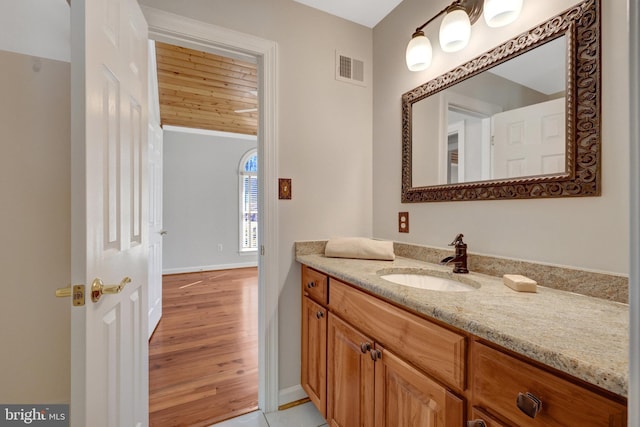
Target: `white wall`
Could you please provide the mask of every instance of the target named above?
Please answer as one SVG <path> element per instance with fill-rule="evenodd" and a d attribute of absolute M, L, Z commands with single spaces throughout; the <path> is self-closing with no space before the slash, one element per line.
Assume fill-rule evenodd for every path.
<path fill-rule="evenodd" d="M 300 383 L 300 267 L 294 260 L 293 243 L 297 240 L 325 238 L 332 235 L 370 236 L 372 231 L 371 218 L 372 196 L 371 179 L 372 161 L 372 90 L 371 86 L 372 30 L 289 0 L 194 0 L 187 3 L 170 0 L 141 0 L 142 4 L 278 42 L 278 177 L 292 179 L 292 200 L 279 201 L 279 255 L 280 286 L 279 309 L 279 387 L 284 390 Z M 362 87 L 334 80 L 335 49 L 364 60 L 368 87 Z"/>
<path fill-rule="evenodd" d="M 70 61 L 70 8 L 65 0 L 8 0 L 0 3 L 0 50 L 26 54 L 40 57 L 68 62 Z"/>
<path fill-rule="evenodd" d="M 164 130 L 163 207 L 163 228 L 168 231 L 163 240 L 163 274 L 172 273 L 218 269 L 257 265 L 256 253 L 239 255 L 239 187 L 238 168 L 242 156 L 257 145 L 256 138 L 238 138 Z M 222 244 L 222 252 L 217 246 Z"/>
<path fill-rule="evenodd" d="M 434 41 L 434 60 L 431 69 L 416 73 L 407 70 L 404 58 L 406 46 L 414 29 L 440 10 L 442 4 L 431 4 L 422 0 L 405 0 L 374 29 L 374 71 L 375 77 L 373 123 L 373 185 L 374 193 L 373 226 L 375 237 L 445 247 L 457 233 L 464 233 L 471 252 L 487 254 L 624 274 L 629 272 L 629 216 L 628 75 L 626 2 L 602 1 L 602 65 L 603 69 L 602 104 L 602 197 L 535 200 L 479 201 L 405 204 L 400 203 L 401 183 L 401 94 L 445 72 L 577 3 L 573 0 L 525 1 L 523 12 L 518 21 L 501 29 L 488 29 L 482 19 L 473 26 L 471 42 L 467 48 L 455 54 L 443 54 Z M 397 213 L 401 211 L 410 211 L 411 234 L 397 234 Z M 438 27 L 437 23 L 429 25 L 428 34 L 436 41 Z"/>
<path fill-rule="evenodd" d="M 2 294 L 0 301 L 0 402 L 8 404 L 43 403 L 68 403 L 70 396 L 70 298 L 55 299 L 55 290 L 70 283 L 70 64 L 0 50 L 0 94 L 0 127 L 2 134 L 0 162 L 0 287 Z"/>

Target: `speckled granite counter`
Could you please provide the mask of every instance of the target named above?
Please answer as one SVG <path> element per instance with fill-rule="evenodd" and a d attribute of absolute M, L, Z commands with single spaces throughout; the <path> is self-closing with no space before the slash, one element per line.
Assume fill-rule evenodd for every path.
<path fill-rule="evenodd" d="M 395 261 L 381 261 L 329 258 L 317 253 L 305 254 L 297 253 L 297 261 L 386 299 L 470 333 L 622 396 L 627 396 L 628 382 L 628 362 L 629 308 L 627 304 L 619 303 L 539 286 L 538 293 L 518 293 L 503 285 L 500 278 L 472 272 L 467 275 L 453 275 L 451 268 L 407 258 L 397 257 Z M 444 292 L 415 289 L 392 283 L 380 278 L 380 274 L 397 270 L 402 272 L 416 270 L 429 270 L 430 274 L 458 279 L 480 287 L 472 292 Z"/>

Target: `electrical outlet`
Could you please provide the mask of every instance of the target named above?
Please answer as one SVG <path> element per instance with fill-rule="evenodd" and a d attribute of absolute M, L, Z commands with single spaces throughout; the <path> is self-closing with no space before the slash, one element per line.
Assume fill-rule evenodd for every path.
<path fill-rule="evenodd" d="M 398 217 L 398 232 L 403 233 L 409 233 L 409 213 L 407 212 L 399 212 Z"/>

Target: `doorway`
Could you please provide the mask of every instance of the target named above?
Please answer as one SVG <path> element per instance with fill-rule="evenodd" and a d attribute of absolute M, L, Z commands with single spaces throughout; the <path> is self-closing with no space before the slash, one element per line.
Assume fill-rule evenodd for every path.
<path fill-rule="evenodd" d="M 259 207 L 261 214 L 258 220 L 259 226 L 259 254 L 258 259 L 259 277 L 258 294 L 259 378 L 258 407 L 265 412 L 274 412 L 278 406 L 278 299 L 279 276 L 277 261 L 278 248 L 277 215 L 277 101 L 276 92 L 277 70 L 277 46 L 274 42 L 223 28 L 151 8 L 142 7 L 149 26 L 149 37 L 154 40 L 177 45 L 214 52 L 227 52 L 231 49 L 257 59 L 259 74 L 259 118 L 258 141 L 259 169 Z"/>
<path fill-rule="evenodd" d="M 178 46 L 157 42 L 154 47 L 157 69 L 159 111 L 164 130 L 162 172 L 164 179 L 162 194 L 164 239 L 162 253 L 162 273 L 171 275 L 162 277 L 162 319 L 150 341 L 149 354 L 149 408 L 151 425 L 207 425 L 257 409 L 258 387 L 258 286 L 256 218 L 258 210 L 257 149 L 257 68 L 255 63 Z M 249 273 L 242 274 L 247 266 L 253 266 Z"/>

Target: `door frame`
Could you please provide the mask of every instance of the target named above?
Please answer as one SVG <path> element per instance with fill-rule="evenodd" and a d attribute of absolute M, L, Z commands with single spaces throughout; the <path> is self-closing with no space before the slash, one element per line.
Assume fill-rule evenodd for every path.
<path fill-rule="evenodd" d="M 278 197 L 277 178 L 277 47 L 275 42 L 146 6 L 141 6 L 149 27 L 149 38 L 154 40 L 208 52 L 257 61 L 259 93 L 258 159 L 259 163 L 259 239 L 260 249 L 258 254 L 259 284 L 258 308 L 259 312 L 259 373 L 258 406 L 264 413 L 277 411 L 279 390 L 278 377 L 278 307 L 279 281 L 277 257 L 278 243 L 277 204 Z"/>
<path fill-rule="evenodd" d="M 630 250 L 630 279 L 629 286 L 630 320 L 629 385 L 628 402 L 637 402 L 640 398 L 640 267 L 638 262 L 640 258 L 640 171 L 640 126 L 636 119 L 640 113 L 640 55 L 638 51 L 640 44 L 640 0 L 631 0 L 627 2 L 629 17 L 629 68 L 630 74 L 629 83 L 630 89 L 629 116 L 630 138 Z M 628 425 L 640 425 L 640 407 L 636 405 L 628 405 Z"/>

